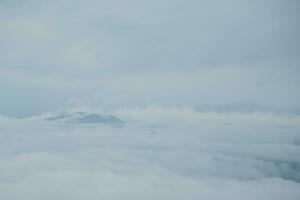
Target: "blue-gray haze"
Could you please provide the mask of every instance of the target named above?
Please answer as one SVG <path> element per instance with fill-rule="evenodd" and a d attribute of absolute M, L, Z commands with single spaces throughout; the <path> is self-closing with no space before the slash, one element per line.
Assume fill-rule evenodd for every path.
<path fill-rule="evenodd" d="M 26 116 L 52 110 L 71 100 L 100 105 L 106 108 L 113 108 L 154 105 L 171 106 L 190 106 L 195 107 L 236 105 L 266 107 L 270 110 L 298 111 L 300 99 L 299 56 L 299 33 L 298 18 L 299 2 L 295 0 L 254 1 L 246 0 L 237 1 L 161 0 L 146 1 L 142 0 L 94 0 L 82 1 L 76 0 L 30 1 L 0 0 L 0 7 L 0 113 L 12 116 Z"/>
<path fill-rule="evenodd" d="M 300 0 L 95 0 L 0 0 L 0 200 L 11 200 L 194 200 L 198 199 L 217 200 L 300 200 L 300 66 L 299 21 Z"/>

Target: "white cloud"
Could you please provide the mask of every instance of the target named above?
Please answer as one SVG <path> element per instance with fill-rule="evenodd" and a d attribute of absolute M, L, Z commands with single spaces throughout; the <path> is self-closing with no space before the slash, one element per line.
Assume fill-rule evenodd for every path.
<path fill-rule="evenodd" d="M 47 122 L 43 121 L 41 117 L 36 117 L 21 119 L 0 118 L 1 133 L 0 138 L 0 195 L 1 199 L 69 199 L 197 199 L 201 198 L 208 199 L 296 199 L 300 198 L 299 187 L 300 173 L 299 122 L 300 118 L 296 115 L 287 115 L 256 113 L 249 114 L 233 113 L 199 112 L 187 107 L 179 108 L 148 107 L 141 109 L 129 109 L 117 110 L 112 112 L 127 122 L 123 128 L 117 128 L 101 125 L 82 125 Z M 91 111 L 88 107 L 82 110 Z"/>
<path fill-rule="evenodd" d="M 25 1 L 1 0 L 0 4 L 0 199 L 7 200 L 69 200 L 73 200 L 164 199 L 193 200 L 198 199 L 225 200 L 229 199 L 300 200 L 300 118 L 296 110 L 299 106 L 300 89 L 298 45 L 298 3 L 290 1 L 245 1 L 235 2 L 191 0 L 187 2 L 159 0 L 148 1 L 134 0 L 80 0 Z M 59 111 L 65 110 L 63 104 L 72 99 L 68 112 L 80 111 L 112 113 L 127 122 L 119 128 L 102 125 L 72 124 L 43 120 L 52 113 L 20 119 L 8 118 L 1 115 L 20 116 L 31 116 L 38 113 L 44 113 L 62 106 Z M 199 111 L 204 105 L 213 107 L 215 112 Z M 218 112 L 217 106 L 226 108 L 224 112 Z M 95 105 L 90 107 L 77 102 Z"/>

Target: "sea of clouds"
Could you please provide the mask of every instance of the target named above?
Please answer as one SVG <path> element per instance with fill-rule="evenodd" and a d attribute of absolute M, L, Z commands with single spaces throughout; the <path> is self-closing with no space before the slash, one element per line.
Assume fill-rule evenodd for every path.
<path fill-rule="evenodd" d="M 116 127 L 103 124 L 76 124 L 48 121 L 44 119 L 48 114 L 20 119 L 0 116 L 0 199 L 7 200 L 83 200 L 135 200 L 166 200 L 170 199 L 187 200 L 209 199 L 214 200 L 252 199 L 271 200 L 300 200 L 300 116 L 293 114 L 218 112 L 201 112 L 188 107 L 176 108 L 165 108 L 152 106 L 144 108 L 132 108 L 115 110 L 110 113 L 125 121 L 124 125 Z"/>

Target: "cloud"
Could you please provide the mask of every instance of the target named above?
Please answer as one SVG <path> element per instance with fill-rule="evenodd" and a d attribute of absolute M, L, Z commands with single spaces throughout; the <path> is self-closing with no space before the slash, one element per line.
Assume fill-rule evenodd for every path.
<path fill-rule="evenodd" d="M 43 120 L 43 116 L 20 119 L 15 119 L 4 117 L 0 117 L 0 144 L 1 148 L 0 159 L 0 197 L 4 199 L 72 199 L 184 199 L 196 199 L 200 198 L 219 199 L 298 199 L 300 195 L 298 188 L 300 177 L 299 170 L 300 166 L 299 153 L 299 115 L 292 115 L 257 113 L 233 113 L 199 112 L 189 107 L 179 108 L 147 107 L 143 108 L 116 110 L 112 113 L 127 121 L 124 127 L 118 128 L 102 125 L 88 125 L 56 123 Z M 82 111 L 90 111 L 89 107 L 84 107 Z"/>
<path fill-rule="evenodd" d="M 151 1 L 131 0 L 101 0 L 27 1 L 1 0 L 0 8 L 0 199 L 18 200 L 57 199 L 158 199 L 223 199 L 283 199 L 292 200 L 300 199 L 299 187 L 300 177 L 300 145 L 299 90 L 299 30 L 297 20 L 299 16 L 299 3 L 295 1 L 203 1 L 155 0 Z M 103 125 L 73 124 L 45 121 L 48 112 L 59 108 L 68 112 L 81 111 L 114 114 L 126 122 L 121 128 Z"/>
<path fill-rule="evenodd" d="M 258 110 L 268 106 L 273 110 L 287 110 L 286 112 L 295 111 L 298 107 L 298 98 L 299 94 L 297 87 L 300 83 L 298 79 L 290 79 L 290 73 L 297 74 L 297 69 L 286 69 L 279 67 L 266 65 L 253 67 L 228 66 L 212 69 L 203 69 L 179 71 L 157 71 L 145 73 L 141 72 L 117 74 L 110 76 L 103 75 L 97 76 L 91 75 L 90 78 L 70 77 L 64 77 L 48 74 L 42 74 L 9 69 L 3 70 L 1 74 L 0 86 L 3 96 L 0 106 L 2 113 L 12 115 L 26 116 L 52 110 L 68 101 L 70 99 L 76 99 L 84 103 L 91 104 L 99 104 L 109 109 L 116 108 L 153 105 L 172 106 L 181 106 L 188 105 L 196 107 L 207 104 L 212 105 L 232 105 L 240 109 L 239 104 L 250 104 Z M 18 101 L 20 96 L 22 96 L 23 102 Z M 33 103 L 35 108 L 32 108 Z"/>
<path fill-rule="evenodd" d="M 273 104 L 272 107 L 299 107 L 299 93 L 296 86 L 299 82 L 298 29 L 296 24 L 298 3 L 294 1 L 260 1 L 226 2 L 190 1 L 186 3 L 179 1 L 138 1 L 134 0 L 122 1 L 100 1 L 90 0 L 85 2 L 79 1 L 28 1 L 27 4 L 14 1 L 1 1 L 1 24 L 0 41 L 1 65 L 0 69 L 1 89 L 5 94 L 0 101 L 0 112 L 8 115 L 21 116 L 30 115 L 53 109 L 71 98 L 78 98 L 89 103 L 99 102 L 109 108 L 128 106 L 156 104 L 163 105 L 167 104 L 197 106 L 201 104 L 231 104 L 247 102 L 264 105 Z M 21 105 L 13 99 L 27 99 Z M 36 110 L 30 106 L 30 101 L 37 105 Z M 48 89 L 47 95 L 37 95 Z M 43 100 L 45 105 L 40 105 Z"/>

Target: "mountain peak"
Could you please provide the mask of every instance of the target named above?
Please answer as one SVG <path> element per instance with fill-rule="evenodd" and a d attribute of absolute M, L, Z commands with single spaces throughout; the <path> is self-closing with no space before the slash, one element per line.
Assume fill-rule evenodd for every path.
<path fill-rule="evenodd" d="M 47 121 L 58 121 L 71 123 L 88 124 L 101 124 L 120 125 L 126 122 L 117 117 L 113 115 L 108 115 L 104 114 L 94 113 L 85 112 L 77 111 L 78 112 L 68 113 L 70 112 L 65 112 L 51 116 L 51 117 L 46 118 Z"/>

